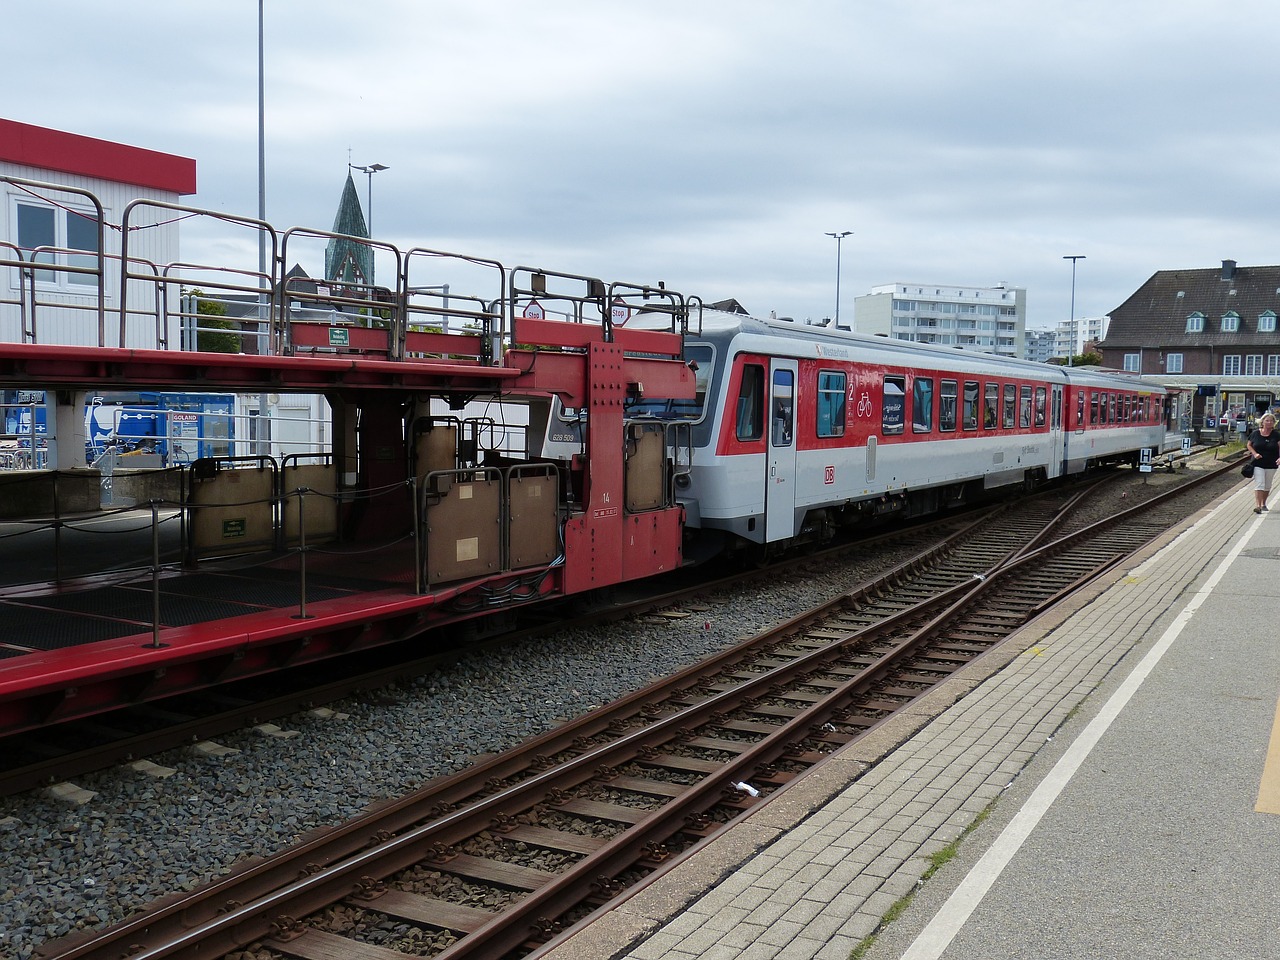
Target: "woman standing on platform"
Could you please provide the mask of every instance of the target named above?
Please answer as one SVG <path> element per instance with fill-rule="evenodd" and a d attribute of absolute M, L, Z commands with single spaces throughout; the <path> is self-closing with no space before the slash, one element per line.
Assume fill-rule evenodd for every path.
<path fill-rule="evenodd" d="M 1256 515 L 1268 510 L 1266 502 L 1280 458 L 1280 435 L 1275 430 L 1276 418 L 1270 413 L 1266 413 L 1262 418 L 1257 429 L 1250 435 L 1246 445 L 1253 459 L 1255 469 L 1253 474 L 1256 505 L 1254 511 Z"/>

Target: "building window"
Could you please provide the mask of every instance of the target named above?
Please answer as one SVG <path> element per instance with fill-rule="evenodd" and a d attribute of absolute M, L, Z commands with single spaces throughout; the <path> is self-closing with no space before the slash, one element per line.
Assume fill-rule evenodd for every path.
<path fill-rule="evenodd" d="M 1229 311 L 1221 317 L 1221 331 L 1225 333 L 1231 333 L 1238 332 L 1239 328 L 1239 315 L 1234 311 Z"/>
<path fill-rule="evenodd" d="M 1167 373 L 1174 374 L 1181 374 L 1183 371 L 1183 355 L 1180 353 L 1169 353 L 1166 357 L 1166 364 L 1165 369 Z"/>
<path fill-rule="evenodd" d="M 1140 367 L 1140 354 L 1136 353 L 1125 353 L 1123 360 L 1123 370 L 1127 372 L 1141 372 Z"/>
<path fill-rule="evenodd" d="M 1186 333 L 1198 333 L 1204 331 L 1204 314 L 1198 312 L 1194 312 L 1187 317 L 1186 326 Z"/>
<path fill-rule="evenodd" d="M 1246 355 L 1244 373 L 1247 376 L 1263 376 L 1263 355 Z"/>
<path fill-rule="evenodd" d="M 1258 333 L 1272 333 L 1276 331 L 1276 315 L 1274 311 L 1267 310 L 1260 314 L 1258 318 Z"/>
<path fill-rule="evenodd" d="M 1266 375 L 1269 377 L 1275 377 L 1280 376 L 1280 355 L 1267 355 L 1267 366 Z"/>
<path fill-rule="evenodd" d="M 14 200 L 14 220 L 17 226 L 17 244 L 28 258 L 36 262 L 61 266 L 97 268 L 98 226 L 96 217 L 65 206 L 58 207 L 21 200 Z M 91 274 L 68 273 L 64 270 L 36 270 L 35 277 L 37 284 L 57 289 L 72 290 L 97 286 L 97 277 Z M 84 251 L 83 255 L 69 251 Z"/>
<path fill-rule="evenodd" d="M 1225 376 L 1239 376 L 1241 372 L 1241 357 L 1238 355 L 1227 355 L 1223 356 L 1223 363 L 1222 374 Z"/>

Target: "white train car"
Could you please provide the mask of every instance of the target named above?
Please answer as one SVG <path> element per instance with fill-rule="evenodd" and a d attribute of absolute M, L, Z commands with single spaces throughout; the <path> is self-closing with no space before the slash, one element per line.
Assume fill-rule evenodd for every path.
<path fill-rule="evenodd" d="M 698 333 L 689 334 L 685 356 L 697 366 L 698 400 L 682 407 L 647 405 L 641 398 L 628 413 L 629 419 L 681 423 L 689 439 L 688 463 L 676 454 L 675 493 L 685 506 L 688 528 L 741 543 L 765 546 L 828 537 L 840 526 L 885 513 L 911 517 L 962 503 L 995 488 L 1032 484 L 1106 463 L 1138 463 L 1142 449 L 1159 452 L 1165 445 L 1168 404 L 1163 390 L 1126 375 L 1067 368 L 707 310 Z"/>

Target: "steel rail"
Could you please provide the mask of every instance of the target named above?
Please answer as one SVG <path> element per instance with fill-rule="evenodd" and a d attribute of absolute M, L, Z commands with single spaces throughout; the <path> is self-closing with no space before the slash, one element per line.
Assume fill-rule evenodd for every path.
<path fill-rule="evenodd" d="M 447 815 L 439 823 L 416 826 L 364 853 L 344 857 L 332 843 L 340 834 L 348 842 L 357 837 L 367 843 L 375 815 L 371 813 L 312 841 L 307 852 L 319 854 L 320 863 L 328 856 L 340 862 L 334 864 L 335 875 L 325 879 L 318 874 L 283 886 L 278 885 L 279 875 L 264 882 L 273 889 L 259 904 L 240 907 L 187 930 L 174 945 L 136 954 L 136 958 L 183 956 L 182 951 L 203 935 L 219 940 L 230 930 L 236 931 L 234 937 L 224 942 L 232 949 L 272 934 L 271 922 L 261 925 L 263 913 L 278 913 L 287 906 L 295 911 L 310 900 L 312 892 L 336 884 L 350 892 L 354 873 L 378 863 L 377 871 L 385 876 L 422 859 L 423 844 L 449 843 L 466 817 L 461 813 Z M 792 676 L 809 671 L 824 657 L 829 658 L 852 638 L 867 639 L 868 631 L 862 630 L 833 645 L 796 658 L 776 673 L 765 674 L 730 691 L 709 698 L 665 719 L 652 723 L 612 744 L 589 750 L 558 765 L 557 769 L 534 774 L 520 784 L 506 788 L 480 801 L 473 809 L 475 816 L 510 815 L 502 806 L 518 810 L 532 805 L 533 791 L 551 786 L 576 785 L 591 779 L 588 767 L 617 764 L 630 748 L 664 742 L 662 738 L 670 729 L 682 727 L 724 710 L 731 697 L 740 698 L 743 693 L 781 683 L 780 676 Z M 997 576 L 990 576 L 976 585 L 969 580 L 954 586 L 931 601 L 913 606 L 885 622 L 879 629 L 887 629 L 909 617 L 918 619 L 924 609 L 944 608 L 929 623 L 943 624 L 954 618 L 955 612 L 1013 572 L 1044 559 L 1046 548 L 1026 553 L 1021 561 L 1004 560 L 996 569 L 1010 571 Z M 681 799 L 679 809 L 704 803 L 709 794 L 719 791 L 748 765 L 758 763 L 773 750 L 776 757 L 784 741 L 794 737 L 795 729 L 812 727 L 813 715 L 807 715 L 803 721 L 798 720 L 770 736 L 766 746 L 757 744 L 744 754 L 748 758 L 725 768 L 724 772 L 708 778 L 705 786 L 690 792 L 687 800 Z M 613 858 L 633 855 L 649 843 L 654 834 L 678 832 L 667 822 L 667 826 L 651 826 L 635 833 L 630 830 L 623 834 L 627 839 L 589 855 L 583 862 L 588 870 L 597 870 L 616 862 Z M 384 807 L 378 813 L 390 812 L 394 822 L 399 816 L 401 823 L 389 829 L 403 829 L 402 821 L 420 819 L 422 794 L 434 802 L 452 802 L 446 798 L 459 795 L 446 783 L 440 783 L 405 800 Z M 616 721 L 616 716 L 607 719 L 602 712 L 584 717 L 584 724 L 570 732 L 563 727 L 533 740 L 544 748 L 555 743 L 561 749 L 586 730 L 598 733 Z M 564 902 L 570 885 L 567 880 L 563 886 L 558 882 L 548 886 L 546 894 L 526 896 L 529 905 L 517 908 L 517 918 L 527 919 L 534 913 L 544 913 Z M 491 776 L 500 771 L 505 777 L 524 769 L 521 763 L 505 765 L 499 757 L 482 764 L 480 774 L 447 778 L 460 793 L 474 792 L 474 784 L 484 774 Z M 676 687 L 700 676 L 715 675 L 709 664 L 703 662 L 682 672 L 667 686 Z M 875 670 L 888 669 L 882 662 L 859 673 L 840 688 L 848 690 L 879 675 Z M 499 934 L 499 921 L 495 920 L 483 926 L 485 932 L 477 942 L 497 942 L 515 934 Z M 43 956 L 59 956 L 67 959 L 92 956 L 90 949 L 100 938 L 94 937 L 81 948 L 57 954 L 39 953 Z M 195 898 L 189 896 L 178 899 L 185 902 L 165 908 L 170 915 L 187 911 L 185 920 L 192 921 L 191 908 L 196 906 Z M 798 630 L 815 618 L 813 613 L 793 618 L 779 628 L 779 633 Z M 156 916 L 138 918 L 134 928 L 135 933 L 156 933 Z M 734 648 L 715 658 L 722 665 L 734 662 L 734 655 L 741 659 L 742 648 Z M 218 883 L 214 887 L 230 889 L 230 881 L 243 879 L 257 867 Z M 833 610 L 855 594 L 856 590 L 823 606 Z M 896 648 L 908 653 L 924 640 L 901 644 Z M 288 863 L 296 865 L 302 859 L 311 859 L 302 853 L 288 858 Z M 916 567 L 919 562 L 912 560 L 899 565 L 899 571 Z M 638 704 L 641 692 L 625 698 L 623 703 Z M 319 900 L 342 899 L 329 889 Z M 664 819 L 656 814 L 644 821 L 656 824 Z M 129 942 L 129 933 L 122 933 L 114 942 Z M 456 951 L 441 956 L 463 956 L 461 942 Z M 207 943 L 198 954 L 205 957 L 213 943 Z M 1153 500 L 1125 513 L 1148 509 Z M 825 704 L 833 703 L 834 692 L 820 701 Z M 409 861 L 402 860 L 408 849 L 414 850 Z M 1071 536 L 1074 540 L 1084 538 L 1085 530 Z M 521 940 L 527 939 L 529 934 L 522 931 Z M 118 930 L 125 923 L 102 933 Z M 205 913 L 208 908 L 200 908 L 195 913 Z M 463 779 L 473 786 L 462 786 Z M 924 637 L 924 630 L 914 635 Z M 251 931 L 257 934 L 246 940 Z"/>

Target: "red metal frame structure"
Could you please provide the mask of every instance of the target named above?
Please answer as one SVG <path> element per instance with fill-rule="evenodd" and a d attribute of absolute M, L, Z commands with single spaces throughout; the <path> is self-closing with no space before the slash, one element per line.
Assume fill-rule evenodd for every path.
<path fill-rule="evenodd" d="M 12 584 L 0 592 L 0 617 L 10 623 L 0 641 L 0 735 L 416 637 L 430 628 L 519 603 L 560 597 L 672 570 L 682 563 L 683 514 L 672 496 L 647 510 L 626 509 L 628 402 L 642 398 L 692 399 L 695 379 L 682 357 L 690 304 L 662 286 L 616 284 L 423 249 L 402 252 L 361 238 L 340 238 L 386 250 L 398 265 L 393 286 L 374 288 L 357 282 L 301 289 L 283 280 L 283 266 L 290 241 L 333 237 L 313 231 L 272 233 L 270 277 L 208 265 L 142 263 L 123 251 L 118 290 L 150 284 L 159 332 L 199 318 L 176 294 L 198 284 L 207 296 L 269 290 L 267 352 L 260 355 L 41 343 L 0 343 L 0 388 L 45 391 L 74 412 L 85 392 L 116 388 L 324 394 L 333 410 L 332 453 L 342 543 L 322 558 L 301 548 L 266 551 L 253 570 L 219 561 L 154 562 L 129 574 Z M 562 555 L 547 563 L 428 584 L 413 574 L 415 543 L 434 535 L 416 509 L 430 498 L 430 482 L 413 456 L 410 418 L 433 400 L 457 408 L 476 398 L 546 401 L 553 395 L 587 411 L 581 454 L 549 466 L 564 492 L 556 509 Z M 55 536 L 85 509 L 66 503 L 67 488 L 97 484 L 94 472 L 82 468 L 0 475 L 0 523 L 49 524 Z M 426 264 L 434 278 L 459 265 L 487 279 L 481 293 L 466 296 L 458 285 L 414 284 L 414 270 Z M 619 304 L 669 317 L 669 328 L 661 332 L 627 330 L 610 320 Z M 267 224 L 151 201 L 138 201 L 176 215 L 224 218 L 230 226 L 271 231 Z M 200 461 L 184 471 L 184 487 L 242 464 Z M 21 271 L 35 284 L 36 269 L 23 254 L 0 251 L 0 272 Z M 153 524 L 161 502 L 194 523 L 197 505 L 156 497 L 150 501 Z M 262 515 L 276 518 L 311 491 L 285 491 Z M 87 641 L 60 639 L 58 631 L 66 626 L 102 628 Z M 480 476 L 480 463 L 467 460 L 451 479 Z M 130 311 L 125 295 L 119 305 L 122 332 Z M 125 238 L 135 204 L 122 214 Z"/>

